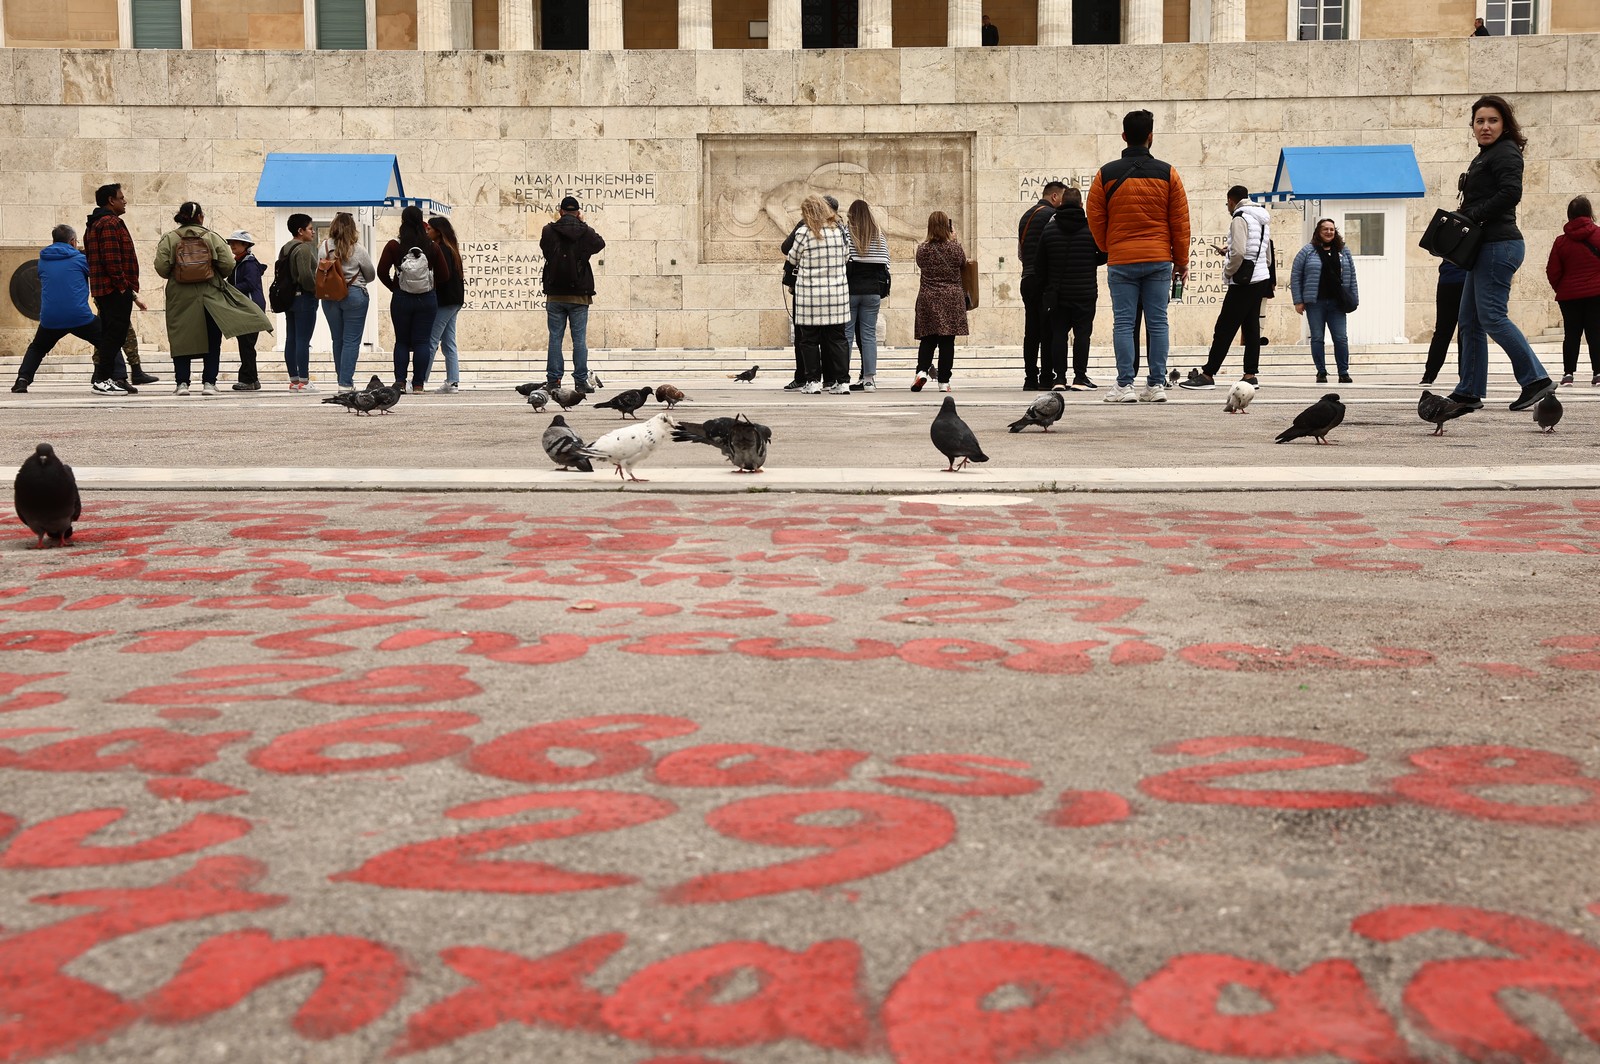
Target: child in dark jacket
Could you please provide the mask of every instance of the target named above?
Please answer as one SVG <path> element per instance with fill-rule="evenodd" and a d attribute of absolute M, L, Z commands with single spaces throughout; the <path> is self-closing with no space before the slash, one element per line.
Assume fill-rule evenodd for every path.
<path fill-rule="evenodd" d="M 228 278 L 230 283 L 265 311 L 266 304 L 262 281 L 265 269 L 252 252 L 255 239 L 249 231 L 239 230 L 228 236 L 228 244 L 235 257 L 235 266 Z M 240 366 L 233 391 L 260 391 L 260 386 L 256 361 L 257 332 L 238 336 Z"/>

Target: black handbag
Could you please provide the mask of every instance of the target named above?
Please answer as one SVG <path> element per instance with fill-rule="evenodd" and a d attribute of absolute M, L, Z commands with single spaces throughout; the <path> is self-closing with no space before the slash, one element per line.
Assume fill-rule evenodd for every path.
<path fill-rule="evenodd" d="M 1441 208 L 1436 211 L 1419 241 L 1419 246 L 1433 255 L 1444 259 L 1465 270 L 1470 270 L 1474 265 L 1482 240 L 1482 228 L 1478 224 L 1459 212 L 1448 211 Z"/>

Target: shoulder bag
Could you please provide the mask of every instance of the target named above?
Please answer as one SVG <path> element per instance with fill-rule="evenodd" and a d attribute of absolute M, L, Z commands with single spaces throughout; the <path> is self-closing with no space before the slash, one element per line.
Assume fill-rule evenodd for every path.
<path fill-rule="evenodd" d="M 1443 258 L 1466 270 L 1470 270 L 1475 262 L 1482 242 L 1482 228 L 1462 213 L 1438 209 L 1419 240 L 1419 246 L 1436 257 Z"/>

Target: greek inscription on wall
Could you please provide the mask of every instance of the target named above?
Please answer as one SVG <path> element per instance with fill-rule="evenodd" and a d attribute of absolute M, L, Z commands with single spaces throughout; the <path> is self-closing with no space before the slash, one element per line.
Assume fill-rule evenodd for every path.
<path fill-rule="evenodd" d="M 543 259 L 536 244 L 481 241 L 462 244 L 465 299 L 463 309 L 469 311 L 536 311 L 544 308 L 545 302 L 541 282 Z"/>
<path fill-rule="evenodd" d="M 1096 171 L 1094 168 L 1082 171 L 1053 174 L 1039 174 L 1025 175 L 1019 178 L 1019 201 L 1031 203 L 1041 198 L 1044 186 L 1053 181 L 1059 181 L 1072 188 L 1078 188 L 1086 197 Z"/>
<path fill-rule="evenodd" d="M 518 213 L 540 213 L 556 215 L 561 199 L 570 195 L 577 199 L 586 215 L 603 215 L 610 206 L 655 205 L 657 201 L 656 175 L 652 173 L 529 173 L 512 175 L 512 201 Z"/>

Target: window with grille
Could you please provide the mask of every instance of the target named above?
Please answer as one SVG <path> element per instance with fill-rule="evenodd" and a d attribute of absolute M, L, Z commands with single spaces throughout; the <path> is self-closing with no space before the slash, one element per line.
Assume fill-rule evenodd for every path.
<path fill-rule="evenodd" d="M 317 49 L 361 50 L 367 48 L 366 7 L 365 0 L 314 0 L 316 8 Z"/>
<path fill-rule="evenodd" d="M 182 47 L 182 28 L 180 0 L 132 0 L 131 6 L 133 42 L 134 48 L 163 48 L 178 49 Z"/>
<path fill-rule="evenodd" d="M 1485 25 L 1492 35 L 1529 35 L 1536 33 L 1536 0 L 1486 0 L 1484 10 Z"/>
<path fill-rule="evenodd" d="M 1339 40 L 1348 38 L 1348 0 L 1298 0 L 1298 40 Z"/>

